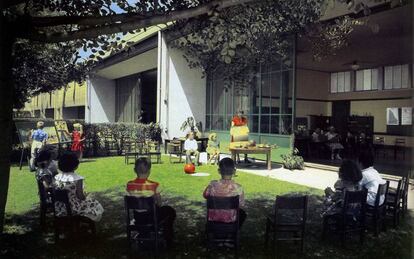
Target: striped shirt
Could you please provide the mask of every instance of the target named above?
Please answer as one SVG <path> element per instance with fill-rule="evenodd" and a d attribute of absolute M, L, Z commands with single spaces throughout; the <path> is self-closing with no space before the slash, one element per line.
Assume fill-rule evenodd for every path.
<path fill-rule="evenodd" d="M 128 182 L 126 187 L 126 191 L 131 195 L 137 196 L 140 197 L 150 197 L 154 195 L 159 193 L 157 189 L 158 189 L 159 183 L 147 179 L 143 179 L 137 178 L 136 179 Z"/>

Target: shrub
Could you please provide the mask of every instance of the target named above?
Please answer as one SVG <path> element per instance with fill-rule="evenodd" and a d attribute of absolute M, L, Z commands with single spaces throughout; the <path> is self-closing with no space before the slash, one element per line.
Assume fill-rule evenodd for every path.
<path fill-rule="evenodd" d="M 142 141 L 149 140 L 159 142 L 161 141 L 161 129 L 159 124 L 153 123 L 146 124 L 138 123 L 97 123 L 95 124 L 85 124 L 84 129 L 85 137 L 87 143 L 92 143 L 93 153 L 94 156 L 98 155 L 103 152 L 109 152 L 109 149 L 116 149 L 117 153 L 121 155 L 125 141 Z"/>
<path fill-rule="evenodd" d="M 282 162 L 285 168 L 290 170 L 299 169 L 301 170 L 304 169 L 304 159 L 300 156 L 298 154 L 299 152 L 297 148 L 294 148 L 292 152 L 290 153 L 291 154 L 281 155 L 282 159 Z"/>
<path fill-rule="evenodd" d="M 142 124 L 144 123 L 85 123 L 84 120 L 65 120 L 67 124 L 69 132 L 73 132 L 73 124 L 78 123 L 82 124 L 85 136 L 85 156 L 98 156 L 108 154 L 110 150 L 114 150 L 115 149 L 118 154 L 122 154 L 125 141 L 143 141 L 150 140 L 154 142 L 161 142 L 161 127 L 156 123 Z M 17 130 L 15 129 L 14 143 L 15 145 L 13 149 L 19 152 L 20 144 L 19 138 L 17 134 Z M 31 121 L 35 122 L 39 120 L 39 118 L 26 118 L 24 119 L 15 119 L 15 121 Z M 54 121 L 50 119 L 41 119 L 44 121 Z"/>

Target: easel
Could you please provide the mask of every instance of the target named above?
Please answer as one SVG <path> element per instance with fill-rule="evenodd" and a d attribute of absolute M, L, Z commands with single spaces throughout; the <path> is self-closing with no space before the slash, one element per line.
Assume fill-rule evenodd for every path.
<path fill-rule="evenodd" d="M 21 121 L 15 122 L 15 125 L 17 132 L 20 144 L 21 154 L 20 153 L 19 169 L 21 170 L 23 166 L 24 159 L 25 155 L 28 162 L 30 168 L 31 148 L 29 143 L 31 143 L 30 139 L 26 138 L 26 133 L 22 136 L 20 131 L 18 130 L 22 128 L 27 129 L 31 128 L 31 130 L 35 127 L 35 122 L 24 120 L 26 121 Z M 46 143 L 49 145 L 57 145 L 58 149 L 58 154 L 60 154 L 61 145 L 71 143 L 71 141 L 62 141 L 57 133 L 58 132 L 56 126 L 55 124 L 54 126 L 54 121 L 47 121 L 46 119 L 47 124 L 46 127 L 55 129 L 54 130 L 54 134 L 53 132 L 49 132 L 49 140 L 51 140 L 50 136 L 51 137 L 54 136 L 55 141 L 52 141 L 55 143 Z M 26 124 L 26 126 L 22 127 L 21 124 Z M 17 123 L 19 123 L 21 127 L 18 127 Z M 53 122 L 53 125 L 51 125 L 51 122 Z M 25 150 L 29 150 L 28 152 Z M 28 130 L 27 130 L 27 131 L 32 132 Z"/>
<path fill-rule="evenodd" d="M 28 149 L 23 146 L 19 149 L 21 149 L 21 152 L 19 166 L 19 170 L 22 170 L 23 162 L 25 153 L 25 149 L 26 150 Z M 26 153 L 26 158 L 29 165 L 30 165 L 30 158 Z"/>

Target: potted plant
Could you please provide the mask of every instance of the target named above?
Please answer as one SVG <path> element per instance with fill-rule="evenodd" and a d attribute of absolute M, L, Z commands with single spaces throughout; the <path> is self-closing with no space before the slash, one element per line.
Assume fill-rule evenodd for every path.
<path fill-rule="evenodd" d="M 284 166 L 284 168 L 291 170 L 298 169 L 303 170 L 304 168 L 304 159 L 300 156 L 298 155 L 299 151 L 297 148 L 294 148 L 292 152 L 288 154 L 285 155 L 281 155 L 282 159 L 282 162 Z"/>
<path fill-rule="evenodd" d="M 194 117 L 188 117 L 182 124 L 180 128 L 181 131 L 186 132 L 186 131 L 194 132 L 196 138 L 200 138 L 202 134 L 201 132 L 202 130 L 202 123 L 201 121 L 197 123 L 195 121 Z"/>

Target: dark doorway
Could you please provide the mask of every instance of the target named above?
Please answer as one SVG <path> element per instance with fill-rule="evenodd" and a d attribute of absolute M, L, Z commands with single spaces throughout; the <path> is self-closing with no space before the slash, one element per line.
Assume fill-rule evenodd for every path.
<path fill-rule="evenodd" d="M 54 109 L 52 108 L 48 108 L 46 109 L 45 110 L 45 118 L 55 119 L 54 118 Z"/>
<path fill-rule="evenodd" d="M 141 73 L 141 122 L 145 123 L 156 122 L 157 100 L 157 69 Z"/>
<path fill-rule="evenodd" d="M 333 101 L 332 104 L 332 117 L 331 121 L 332 125 L 336 128 L 337 132 L 343 136 L 347 135 L 346 134 L 347 128 L 348 118 L 350 115 L 350 101 Z"/>

